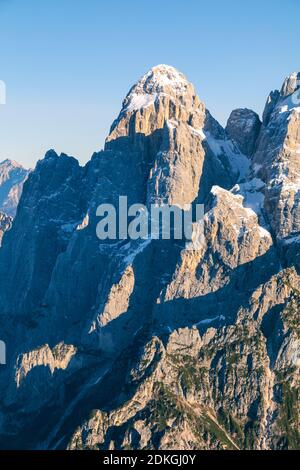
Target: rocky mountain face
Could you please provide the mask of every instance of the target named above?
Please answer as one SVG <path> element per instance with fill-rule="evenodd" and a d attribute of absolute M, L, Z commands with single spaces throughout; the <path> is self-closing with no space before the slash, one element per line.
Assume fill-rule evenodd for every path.
<path fill-rule="evenodd" d="M 84 168 L 73 158 L 50 150 L 27 179 L 12 227 L 5 235 L 0 252 L 0 332 L 8 350 L 7 364 L 0 369 L 0 448 L 69 449 L 287 449 L 299 447 L 300 286 L 299 267 L 299 194 L 298 167 L 300 140 L 297 73 L 287 78 L 280 92 L 273 92 L 268 99 L 262 122 L 253 110 L 241 109 L 232 112 L 225 130 L 209 113 L 186 78 L 173 67 L 162 65 L 153 68 L 132 87 L 125 99 L 119 116 L 113 123 L 103 151 L 94 154 Z M 96 235 L 98 204 L 109 203 L 118 208 L 119 196 L 127 196 L 129 204 L 174 204 L 183 208 L 190 204 L 204 203 L 205 217 L 193 224 L 193 240 L 201 233 L 201 244 L 195 245 L 182 240 L 144 239 L 99 240 Z"/>
<path fill-rule="evenodd" d="M 29 173 L 29 171 L 25 169 L 20 165 L 16 162 L 8 159 L 0 163 L 0 211 L 12 217 L 16 216 L 15 215 L 17 206 L 20 199 L 23 185 Z"/>
<path fill-rule="evenodd" d="M 300 149 L 299 145 L 300 133 L 299 127 L 300 117 L 300 75 L 293 74 L 286 79 L 280 92 L 273 93 L 269 96 L 265 110 L 261 132 L 258 139 L 256 152 L 253 157 L 253 172 L 266 183 L 264 208 L 269 218 L 270 225 L 275 236 L 281 244 L 294 242 L 299 230 L 299 161 Z"/>

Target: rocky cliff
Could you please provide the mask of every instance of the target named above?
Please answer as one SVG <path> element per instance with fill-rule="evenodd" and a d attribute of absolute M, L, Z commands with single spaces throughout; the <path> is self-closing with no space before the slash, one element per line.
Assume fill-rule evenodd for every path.
<path fill-rule="evenodd" d="M 297 169 L 300 141 L 297 74 L 286 79 L 281 91 L 272 92 L 267 102 L 262 123 L 252 110 L 233 110 L 225 129 L 214 119 L 198 97 L 192 84 L 173 67 L 161 65 L 153 68 L 134 85 L 124 100 L 120 114 L 113 123 L 103 151 L 94 154 L 84 168 L 74 158 L 49 151 L 27 179 L 12 228 L 6 234 L 0 252 L 0 324 L 2 337 L 9 347 L 8 364 L 1 369 L 0 447 L 4 448 L 133 449 L 283 449 L 299 447 L 299 311 L 300 305 L 299 248 L 299 185 Z M 193 223 L 193 236 L 202 235 L 200 246 L 173 239 L 99 240 L 96 235 L 97 205 L 104 203 L 118 204 L 119 195 L 128 197 L 128 204 L 174 204 L 183 208 L 190 204 L 204 203 L 205 217 Z"/>

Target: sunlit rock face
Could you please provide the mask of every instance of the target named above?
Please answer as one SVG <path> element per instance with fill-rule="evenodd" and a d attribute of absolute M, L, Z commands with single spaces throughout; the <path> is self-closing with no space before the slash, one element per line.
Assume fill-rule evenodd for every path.
<path fill-rule="evenodd" d="M 268 99 L 264 115 L 264 119 L 255 154 L 253 158 L 253 171 L 266 182 L 265 196 L 265 209 L 275 235 L 280 239 L 286 239 L 290 242 L 292 237 L 298 234 L 300 227 L 299 201 L 300 189 L 299 157 L 300 153 L 300 97 L 299 74 L 294 73 L 285 80 L 280 93 L 277 91 L 272 93 Z"/>
<path fill-rule="evenodd" d="M 247 109 L 233 110 L 225 129 L 214 119 L 198 97 L 193 86 L 182 73 L 167 65 L 158 65 L 145 74 L 130 90 L 106 140 L 104 150 L 95 154 L 83 168 L 75 158 L 49 151 L 27 178 L 13 224 L 2 223 L 6 231 L 0 251 L 0 332 L 10 351 L 0 382 L 3 405 L 0 411 L 0 448 L 85 449 L 283 449 L 299 447 L 297 416 L 299 385 L 299 292 L 300 286 L 297 237 L 299 231 L 297 173 L 299 137 L 299 111 L 294 102 L 298 92 L 297 73 L 288 78 L 280 92 L 273 92 L 268 99 L 262 123 L 256 113 Z M 180 207 L 204 202 L 205 216 L 193 225 L 192 241 L 152 239 L 99 240 L 96 235 L 98 204 L 109 203 L 118 206 L 119 196 L 127 196 L 129 204 L 175 204 Z"/>

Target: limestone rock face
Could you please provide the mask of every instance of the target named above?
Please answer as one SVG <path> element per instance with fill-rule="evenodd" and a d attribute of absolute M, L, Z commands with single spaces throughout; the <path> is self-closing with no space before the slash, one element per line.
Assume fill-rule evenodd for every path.
<path fill-rule="evenodd" d="M 203 103 L 201 103 L 192 84 L 188 82 L 184 75 L 172 67 L 165 65 L 159 65 L 154 67 L 133 86 L 124 100 L 122 109 L 120 115 L 113 124 L 111 128 L 110 134 L 106 141 L 106 145 L 120 137 L 125 137 L 141 133 L 147 136 L 164 127 L 166 121 L 171 120 L 178 122 L 188 123 L 196 129 L 202 128 L 204 123 L 204 116 L 205 108 Z"/>
<path fill-rule="evenodd" d="M 216 186 L 212 188 L 208 209 L 200 223 L 194 225 L 194 241 L 181 251 L 180 258 L 171 280 L 160 294 L 159 301 L 155 308 L 155 316 L 160 323 L 171 329 L 194 324 L 203 332 L 207 327 L 217 325 L 221 327 L 227 323 L 235 322 L 240 305 L 244 304 L 250 292 L 266 280 L 279 269 L 279 263 L 271 236 L 267 229 L 261 226 L 256 213 L 251 209 L 243 206 L 243 196 L 235 194 Z"/>
<path fill-rule="evenodd" d="M 241 152 L 246 155 L 251 156 L 255 150 L 255 146 L 261 126 L 261 122 L 258 115 L 253 111 L 249 109 L 246 108 L 242 109 L 236 109 L 232 111 L 226 125 L 226 131 L 230 138 L 234 140 L 237 144 Z"/>
<path fill-rule="evenodd" d="M 287 449 L 299 447 L 299 339 L 300 283 L 298 179 L 299 112 L 295 103 L 298 93 L 294 75 L 287 80 L 281 92 L 274 92 L 269 97 L 261 124 L 257 115 L 251 110 L 244 109 L 232 111 L 226 130 L 212 117 L 185 76 L 171 66 L 155 66 L 133 86 L 124 100 L 120 114 L 113 123 L 103 151 L 94 154 L 84 168 L 72 157 L 49 151 L 27 179 L 12 227 L 5 235 L 0 252 L 0 332 L 10 351 L 0 379 L 0 393 L 3 398 L 0 413 L 0 448 L 35 449 Z M 118 210 L 119 196 L 127 196 L 128 205 L 136 203 L 146 205 L 168 203 L 183 207 L 204 203 L 205 217 L 193 223 L 192 240 L 162 239 L 98 238 L 96 232 L 98 222 L 97 209 L 100 204 L 112 204 Z"/>
<path fill-rule="evenodd" d="M 160 65 L 153 68 L 137 82 L 125 98 L 120 115 L 113 124 L 109 135 L 106 141 L 105 149 L 119 152 L 123 150 L 139 153 L 139 163 L 142 172 L 144 164 L 148 181 L 147 188 L 147 203 L 165 203 L 182 205 L 190 203 L 198 196 L 199 190 L 200 176 L 205 182 L 205 190 L 208 191 L 213 179 L 218 180 L 226 187 L 231 185 L 236 175 L 231 175 L 232 171 L 228 171 L 234 157 L 238 158 L 239 152 L 234 146 L 229 150 L 220 146 L 226 138 L 223 129 L 210 115 L 198 97 L 193 86 L 182 74 L 172 67 L 164 65 Z M 207 167 L 203 168 L 205 157 L 208 162 Z"/>
<path fill-rule="evenodd" d="M 28 176 L 29 172 L 16 162 L 8 159 L 0 163 L 0 211 L 2 211 L 8 215 L 14 217 L 21 194 L 23 185 Z"/>
<path fill-rule="evenodd" d="M 276 276 L 253 292 L 246 308 L 241 308 L 234 324 L 221 327 L 210 327 L 201 335 L 196 327 L 175 329 L 164 342 L 154 337 L 132 357 L 132 351 L 126 353 L 122 360 L 122 366 L 126 371 L 127 394 L 109 412 L 95 408 L 83 423 L 75 429 L 68 443 L 68 449 L 183 449 L 187 450 L 202 449 L 263 449 L 293 447 L 297 441 L 297 391 L 299 387 L 299 360 L 296 356 L 297 334 L 295 330 L 287 335 L 278 338 L 277 345 L 272 338 L 272 328 L 276 325 L 282 333 L 288 326 L 288 308 L 280 307 L 281 301 L 286 301 L 292 293 L 284 281 L 290 277 L 299 285 L 299 278 L 295 273 L 286 271 Z M 287 400 L 291 400 L 292 413 L 289 423 L 283 424 Z M 271 304 L 278 305 L 281 311 L 277 318 L 271 314 Z M 102 381 L 105 388 L 109 386 L 108 377 Z M 271 294 L 275 289 L 278 294 L 278 301 Z M 285 357 L 281 364 L 283 353 Z"/>

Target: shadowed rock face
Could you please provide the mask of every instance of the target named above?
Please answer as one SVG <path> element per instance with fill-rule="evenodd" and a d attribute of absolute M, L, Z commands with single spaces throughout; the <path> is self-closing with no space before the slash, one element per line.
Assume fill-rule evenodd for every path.
<path fill-rule="evenodd" d="M 0 261 L 3 267 L 0 271 L 1 284 L 0 301 L 3 312 L 11 312 L 15 315 L 23 314 L 30 315 L 39 308 L 50 279 L 57 256 L 65 249 L 74 227 L 81 219 L 83 210 L 80 198 L 81 170 L 76 159 L 63 155 L 59 156 L 53 151 L 49 151 L 43 160 L 38 163 L 34 172 L 30 174 L 23 188 L 23 196 L 18 208 L 18 212 L 11 230 L 7 235 L 7 241 L 3 246 L 0 256 Z M 17 284 L 19 289 L 14 289 Z"/>
<path fill-rule="evenodd" d="M 234 140 L 238 145 L 241 152 L 246 155 L 251 156 L 255 150 L 255 146 L 257 139 L 261 126 L 261 122 L 258 115 L 253 111 L 249 109 L 246 108 L 242 109 L 237 109 L 232 111 L 228 120 L 226 127 L 226 131 L 230 138 Z"/>
<path fill-rule="evenodd" d="M 286 178 L 296 179 L 296 149 L 299 126 L 289 101 L 287 112 L 281 109 L 296 91 L 292 77 L 268 102 L 262 126 L 255 112 L 246 109 L 233 111 L 225 131 L 207 110 L 186 78 L 172 66 L 160 65 L 153 68 L 131 88 L 106 140 L 104 151 L 96 153 L 83 169 L 74 158 L 49 151 L 26 181 L 16 217 L 0 251 L 0 325 L 3 338 L 11 351 L 0 381 L 0 391 L 4 401 L 0 413 L 0 447 L 7 448 L 179 449 L 296 448 L 299 444 L 297 425 L 299 378 L 299 265 L 296 260 L 297 243 L 281 244 L 281 233 L 297 234 L 297 214 L 281 207 L 283 192 L 271 193 L 280 158 L 277 147 L 289 144 Z M 142 240 L 100 241 L 96 236 L 96 207 L 103 202 L 118 205 L 119 195 L 128 196 L 128 204 L 171 203 L 182 207 L 186 204 L 205 203 L 205 217 L 193 226 L 193 240 L 200 236 L 201 244 L 195 247 L 178 240 Z M 296 188 L 289 200 L 297 212 Z"/>

